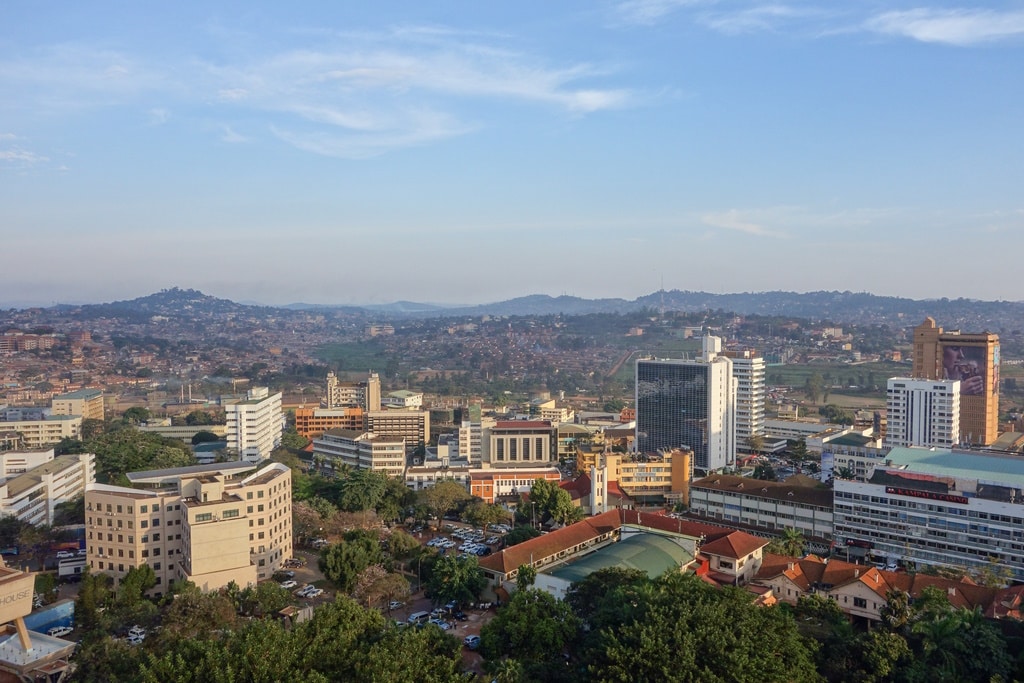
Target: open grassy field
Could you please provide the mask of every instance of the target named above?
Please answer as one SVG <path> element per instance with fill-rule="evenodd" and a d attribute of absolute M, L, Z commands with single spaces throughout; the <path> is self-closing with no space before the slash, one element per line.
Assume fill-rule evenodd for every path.
<path fill-rule="evenodd" d="M 380 343 L 371 340 L 358 342 L 325 344 L 316 351 L 316 357 L 327 363 L 330 367 L 339 368 L 339 379 L 353 379 L 346 376 L 348 372 L 358 373 L 359 378 L 365 378 L 367 371 L 372 370 L 383 373 L 388 360 Z"/>

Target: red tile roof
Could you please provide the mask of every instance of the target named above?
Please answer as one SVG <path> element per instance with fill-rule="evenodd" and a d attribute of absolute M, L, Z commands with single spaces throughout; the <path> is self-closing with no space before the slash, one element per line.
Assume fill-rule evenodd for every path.
<path fill-rule="evenodd" d="M 738 560 L 746 557 L 767 545 L 769 540 L 739 531 L 734 531 L 711 542 L 706 543 L 700 547 L 700 552 Z"/>

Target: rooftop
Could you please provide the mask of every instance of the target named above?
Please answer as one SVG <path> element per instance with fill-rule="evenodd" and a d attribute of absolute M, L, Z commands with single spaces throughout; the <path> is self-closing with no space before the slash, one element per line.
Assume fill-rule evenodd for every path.
<path fill-rule="evenodd" d="M 79 454 L 59 456 L 48 462 L 34 468 L 5 482 L 9 498 L 13 498 L 40 484 L 44 476 L 51 475 L 73 467 L 80 467 L 80 461 Z"/>
<path fill-rule="evenodd" d="M 70 400 L 89 399 L 102 396 L 102 390 L 91 388 L 82 389 L 55 396 L 53 400 Z"/>
<path fill-rule="evenodd" d="M 645 533 L 640 533 L 624 539 L 620 542 L 588 554 L 577 560 L 566 563 L 543 573 L 571 582 L 579 581 L 599 570 L 612 567 L 628 569 L 638 569 L 645 572 L 652 579 L 671 569 L 677 570 L 693 561 L 693 555 L 664 535 Z"/>
<path fill-rule="evenodd" d="M 886 466 L 896 469 L 904 469 L 912 472 L 963 479 L 992 481 L 1024 487 L 1024 459 L 1018 456 L 1008 455 L 989 455 L 915 447 L 898 447 L 892 449 L 885 457 Z"/>
<path fill-rule="evenodd" d="M 256 469 L 257 464 L 246 462 L 236 462 L 232 463 L 216 463 L 178 468 L 132 472 L 125 474 L 132 484 L 159 484 L 163 485 L 176 484 L 179 478 L 220 473 L 230 477 L 252 470 Z"/>

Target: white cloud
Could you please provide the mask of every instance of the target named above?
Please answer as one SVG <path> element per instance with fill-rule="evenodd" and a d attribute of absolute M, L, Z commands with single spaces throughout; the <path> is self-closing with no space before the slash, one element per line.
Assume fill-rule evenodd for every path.
<path fill-rule="evenodd" d="M 615 6 L 615 13 L 624 21 L 632 24 L 647 25 L 653 25 L 665 17 L 682 8 L 709 4 L 716 0 L 626 0 Z"/>
<path fill-rule="evenodd" d="M 153 108 L 149 110 L 149 124 L 152 126 L 159 126 L 165 124 L 170 118 L 170 113 L 167 109 L 161 108 Z"/>
<path fill-rule="evenodd" d="M 0 149 L 0 163 L 4 163 L 9 166 L 20 167 L 32 166 L 47 162 L 49 158 L 28 150 L 16 148 L 10 149 Z"/>
<path fill-rule="evenodd" d="M 249 142 L 248 138 L 238 133 L 229 125 L 224 125 L 221 127 L 222 133 L 220 138 L 222 142 L 235 144 Z"/>
<path fill-rule="evenodd" d="M 722 212 L 705 213 L 701 218 L 701 222 L 706 225 L 717 228 L 741 232 L 752 235 L 763 237 L 786 237 L 785 233 L 773 231 L 761 224 L 753 222 L 751 217 L 742 215 L 738 210 L 732 209 Z"/>
<path fill-rule="evenodd" d="M 788 5 L 773 5 L 758 6 L 743 10 L 731 12 L 711 13 L 703 16 L 701 21 L 710 28 L 729 35 L 735 35 L 776 30 L 782 22 L 809 16 L 818 12 L 795 8 Z"/>
<path fill-rule="evenodd" d="M 913 10 L 885 12 L 870 19 L 864 25 L 869 31 L 912 38 L 922 42 L 941 43 L 959 46 L 966 46 L 1024 36 L 1024 11 L 1002 12 L 984 9 L 953 9 L 949 10 L 918 8 Z"/>

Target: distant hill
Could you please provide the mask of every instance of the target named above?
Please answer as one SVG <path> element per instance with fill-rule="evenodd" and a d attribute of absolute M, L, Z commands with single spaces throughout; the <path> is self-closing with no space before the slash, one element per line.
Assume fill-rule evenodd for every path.
<path fill-rule="evenodd" d="M 53 308 L 85 318 L 103 317 L 144 320 L 157 315 L 169 317 L 219 317 L 227 315 L 292 315 L 314 310 L 332 311 L 378 319 L 449 317 L 555 315 L 620 314 L 642 312 L 697 312 L 711 310 L 772 317 L 788 317 L 856 324 L 880 324 L 898 327 L 912 327 L 931 315 L 943 328 L 979 332 L 1020 331 L 1024 326 L 1024 302 L 958 299 L 917 300 L 864 293 L 829 291 L 801 293 L 779 291 L 720 294 L 676 290 L 655 292 L 632 300 L 618 298 L 588 299 L 571 296 L 530 295 L 493 303 L 473 306 L 451 306 L 403 301 L 383 305 L 361 306 L 340 306 L 297 304 L 280 307 L 243 304 L 207 295 L 197 290 L 172 288 L 132 300 L 76 306 L 58 306 Z"/>

